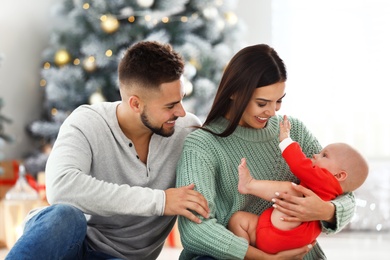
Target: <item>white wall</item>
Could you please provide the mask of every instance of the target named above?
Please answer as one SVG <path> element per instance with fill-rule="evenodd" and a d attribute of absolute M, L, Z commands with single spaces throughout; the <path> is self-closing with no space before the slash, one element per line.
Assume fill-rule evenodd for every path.
<path fill-rule="evenodd" d="M 280 112 L 299 117 L 315 135 L 323 145 L 338 141 L 351 144 L 364 154 L 368 159 L 380 159 L 390 161 L 390 121 L 386 119 L 386 114 L 390 109 L 390 104 L 387 99 L 386 90 L 390 85 L 386 77 L 389 73 L 390 45 L 389 31 L 390 27 L 390 2 L 386 0 L 319 0 L 315 1 L 307 0 L 273 0 L 272 13 L 272 26 L 274 46 L 287 64 L 288 76 L 285 101 Z"/>
<path fill-rule="evenodd" d="M 272 0 L 238 0 L 238 4 L 236 9 L 236 13 L 238 17 L 245 22 L 247 26 L 247 30 L 245 39 L 248 45 L 252 45 L 262 43 L 272 45 L 271 17 L 272 7 Z"/>
<path fill-rule="evenodd" d="M 5 129 L 6 133 L 12 134 L 16 141 L 11 144 L 7 144 L 4 150 L 4 155 L 7 159 L 16 158 L 21 158 L 28 152 L 32 152 L 32 140 L 27 136 L 25 128 L 28 123 L 40 118 L 40 111 L 43 95 L 43 91 L 39 86 L 41 63 L 41 54 L 48 42 L 50 27 L 49 10 L 55 1 L 51 0 L 28 0 L 6 1 L 2 0 L 0 3 L 0 52 L 5 58 L 2 62 L 0 69 L 0 97 L 2 97 L 5 104 L 1 111 L 3 115 L 10 117 L 13 121 L 11 125 L 6 124 Z"/>
<path fill-rule="evenodd" d="M 390 15 L 390 4 L 388 0 L 316 0 L 270 0 L 254 1 L 240 1 L 238 13 L 248 24 L 248 33 L 247 38 L 250 44 L 264 42 L 274 47 L 286 64 L 288 72 L 286 94 L 280 114 L 287 114 L 300 118 L 324 146 L 332 142 L 346 142 L 354 146 L 369 159 L 390 161 L 390 121 L 385 119 L 390 107 L 385 91 L 389 86 L 386 76 L 389 70 L 390 48 Z"/>

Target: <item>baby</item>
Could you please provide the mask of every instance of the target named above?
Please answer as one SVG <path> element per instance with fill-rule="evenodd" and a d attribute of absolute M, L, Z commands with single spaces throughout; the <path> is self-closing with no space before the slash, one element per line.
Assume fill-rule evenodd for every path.
<path fill-rule="evenodd" d="M 368 164 L 361 154 L 346 143 L 334 143 L 327 146 L 318 154 L 314 155 L 312 159 L 306 157 L 299 145 L 289 137 L 291 125 L 285 115 L 280 125 L 279 144 L 283 156 L 289 166 L 292 173 L 299 179 L 301 185 L 310 189 L 325 201 L 330 201 L 343 193 L 353 191 L 363 184 L 368 174 Z M 242 211 L 235 212 L 229 221 L 228 228 L 236 235 L 246 238 L 250 244 L 269 254 L 274 254 L 282 251 L 296 248 L 313 243 L 321 232 L 321 226 L 319 221 L 303 222 L 289 222 L 283 221 L 284 214 L 272 207 L 264 211 L 260 216 Z M 286 192 L 295 195 L 304 196 L 293 189 L 290 182 L 259 180 L 252 179 L 244 157 L 238 167 L 239 178 L 238 189 L 239 193 L 255 195 L 270 202 L 277 192 Z"/>

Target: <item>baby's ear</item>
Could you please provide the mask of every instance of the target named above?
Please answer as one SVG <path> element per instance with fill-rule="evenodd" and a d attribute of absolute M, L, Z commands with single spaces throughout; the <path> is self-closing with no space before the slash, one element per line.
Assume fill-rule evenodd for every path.
<path fill-rule="evenodd" d="M 346 180 L 348 176 L 348 173 L 346 171 L 342 170 L 337 173 L 333 175 L 335 176 L 335 177 L 339 182 L 342 181 Z"/>

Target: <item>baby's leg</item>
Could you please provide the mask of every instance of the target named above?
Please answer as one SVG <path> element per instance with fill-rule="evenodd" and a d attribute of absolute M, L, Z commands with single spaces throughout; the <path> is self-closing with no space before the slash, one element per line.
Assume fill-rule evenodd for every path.
<path fill-rule="evenodd" d="M 280 230 L 290 230 L 295 228 L 299 226 L 302 222 L 289 222 L 282 220 L 285 216 L 286 218 L 286 214 L 284 214 L 278 210 L 276 209 L 275 208 L 272 212 L 271 217 L 271 221 L 273 226 Z"/>
<path fill-rule="evenodd" d="M 233 232 L 237 236 L 245 238 L 249 243 L 250 245 L 255 246 L 256 238 L 256 229 L 258 220 L 258 216 L 252 213 L 241 211 L 237 211 L 239 212 L 234 213 L 229 221 L 228 225 L 228 229 Z"/>
<path fill-rule="evenodd" d="M 238 167 L 239 180 L 238 181 L 238 189 L 239 193 L 244 194 L 248 194 L 256 196 L 266 200 L 271 201 L 275 196 L 276 190 L 281 192 L 285 190 L 284 186 L 288 185 L 291 186 L 291 183 L 287 182 L 281 183 L 283 182 L 278 181 L 260 180 L 254 179 L 251 175 L 246 163 L 246 159 L 242 158 L 239 166 Z"/>
<path fill-rule="evenodd" d="M 238 191 L 242 194 L 249 194 L 251 189 L 251 182 L 252 184 L 254 180 L 250 174 L 249 170 L 247 167 L 245 158 L 242 158 L 241 161 L 240 165 L 238 167 L 239 180 L 238 185 Z"/>

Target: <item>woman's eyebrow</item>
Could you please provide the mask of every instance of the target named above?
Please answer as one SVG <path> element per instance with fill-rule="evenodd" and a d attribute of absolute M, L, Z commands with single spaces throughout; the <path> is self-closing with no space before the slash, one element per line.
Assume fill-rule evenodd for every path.
<path fill-rule="evenodd" d="M 270 102 L 273 100 L 269 100 L 264 98 L 256 98 L 256 100 L 264 101 L 266 102 Z M 282 99 L 286 96 L 286 92 L 283 96 L 278 99 L 278 100 Z"/>

